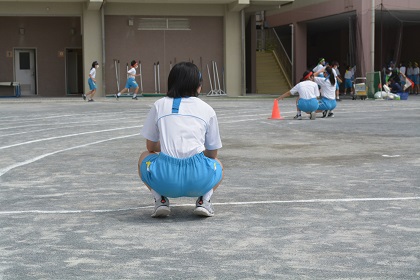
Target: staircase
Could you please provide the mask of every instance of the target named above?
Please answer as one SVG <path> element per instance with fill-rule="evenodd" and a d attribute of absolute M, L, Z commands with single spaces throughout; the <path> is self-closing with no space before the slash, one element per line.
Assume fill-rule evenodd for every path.
<path fill-rule="evenodd" d="M 258 51 L 256 57 L 256 93 L 261 94 L 281 94 L 291 89 L 290 88 L 285 77 L 278 64 L 274 55 L 271 51 L 264 52 Z"/>

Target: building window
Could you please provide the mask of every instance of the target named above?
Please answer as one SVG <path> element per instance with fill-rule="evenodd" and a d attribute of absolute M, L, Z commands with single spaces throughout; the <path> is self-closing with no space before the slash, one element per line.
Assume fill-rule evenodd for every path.
<path fill-rule="evenodd" d="M 191 30 L 190 21 L 189 19 L 175 18 L 140 18 L 139 21 L 138 26 L 138 30 Z"/>
<path fill-rule="evenodd" d="M 28 52 L 20 52 L 19 55 L 19 64 L 20 70 L 30 70 L 30 53 Z"/>

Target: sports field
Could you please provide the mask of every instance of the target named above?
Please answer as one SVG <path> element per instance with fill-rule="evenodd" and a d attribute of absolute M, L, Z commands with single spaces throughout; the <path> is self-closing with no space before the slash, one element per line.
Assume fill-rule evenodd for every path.
<path fill-rule="evenodd" d="M 145 96 L 139 100 L 104 98 L 88 103 L 79 98 L 34 98 L 0 99 L 0 280 L 33 279 L 336 279 L 420 279 L 420 96 L 412 96 L 402 101 L 348 100 L 339 101 L 334 118 L 310 120 L 306 115 L 302 120 L 292 120 L 295 113 L 295 100 L 291 98 L 278 102 L 282 120 L 270 120 L 274 97 L 251 97 L 235 98 L 202 96 L 217 112 L 223 145 L 218 155 L 225 167 L 225 178 L 212 199 L 215 209 L 215 217 L 203 218 L 192 215 L 196 198 L 171 199 L 172 213 L 168 218 L 156 219 L 150 217 L 153 209 L 153 197 L 138 178 L 136 165 L 140 152 L 145 149 L 145 141 L 139 133 L 150 106 L 158 98 Z"/>

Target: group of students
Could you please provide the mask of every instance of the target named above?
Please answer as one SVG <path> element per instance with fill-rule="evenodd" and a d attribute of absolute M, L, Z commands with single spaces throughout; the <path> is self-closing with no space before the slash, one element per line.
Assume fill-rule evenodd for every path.
<path fill-rule="evenodd" d="M 411 94 L 416 94 L 417 96 L 420 92 L 420 70 L 419 66 L 417 62 L 408 62 L 408 68 L 404 62 L 400 63 L 399 67 L 396 67 L 393 61 L 391 61 L 388 68 L 384 69 L 384 78 L 385 84 L 389 86 L 392 92 L 396 93 L 400 92 L 407 91 Z M 411 86 L 404 86 L 408 83 L 408 79 L 413 85 Z"/>
<path fill-rule="evenodd" d="M 127 72 L 128 77 L 125 85 L 124 89 L 115 94 L 116 99 L 118 100 L 122 93 L 128 92 L 133 87 L 134 91 L 132 98 L 134 100 L 138 100 L 137 95 L 139 90 L 139 86 L 134 78 L 142 74 L 137 74 L 138 62 L 133 60 L 130 65 L 131 65 Z M 97 89 L 96 80 L 96 71 L 99 67 L 99 63 L 96 61 L 94 61 L 90 70 L 89 73 L 88 83 L 90 91 L 86 94 L 82 94 L 83 99 L 86 100 L 88 97 L 88 102 L 94 102 L 93 97 L 95 94 Z"/>
<path fill-rule="evenodd" d="M 299 95 L 296 101 L 297 113 L 294 119 L 302 120 L 302 112 L 308 113 L 311 120 L 316 120 L 316 113 L 322 112 L 322 117 L 334 117 L 333 110 L 337 107 L 338 84 L 338 80 L 340 80 L 335 70 L 339 63 L 333 63 L 331 67 L 330 65 L 325 66 L 325 60 L 321 59 L 319 65 L 311 71 L 308 70 L 304 72 L 303 76 L 300 82 L 294 86 L 291 90 L 287 91 L 277 98 L 277 100 L 281 100 L 292 95 Z"/>

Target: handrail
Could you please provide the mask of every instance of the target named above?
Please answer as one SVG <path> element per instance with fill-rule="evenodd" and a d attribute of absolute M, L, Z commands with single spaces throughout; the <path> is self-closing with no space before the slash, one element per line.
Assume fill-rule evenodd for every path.
<path fill-rule="evenodd" d="M 284 47 L 284 46 L 281 41 L 275 29 L 273 27 L 272 30 L 274 33 L 283 51 L 283 52 L 288 59 L 289 63 L 292 64 L 292 62 Z"/>
<path fill-rule="evenodd" d="M 277 63 L 284 75 L 290 87 L 291 87 L 292 75 L 292 69 L 293 67 L 292 62 L 283 45 L 277 33 L 273 28 L 263 30 L 261 35 L 264 39 L 262 43 L 263 45 L 263 49 L 267 51 L 273 51 Z"/>
<path fill-rule="evenodd" d="M 274 56 L 276 61 L 282 72 L 285 77 L 288 84 L 289 88 L 292 88 L 292 85 L 290 79 L 281 63 L 280 62 L 280 61 L 275 50 L 272 51 L 272 52 Z"/>

